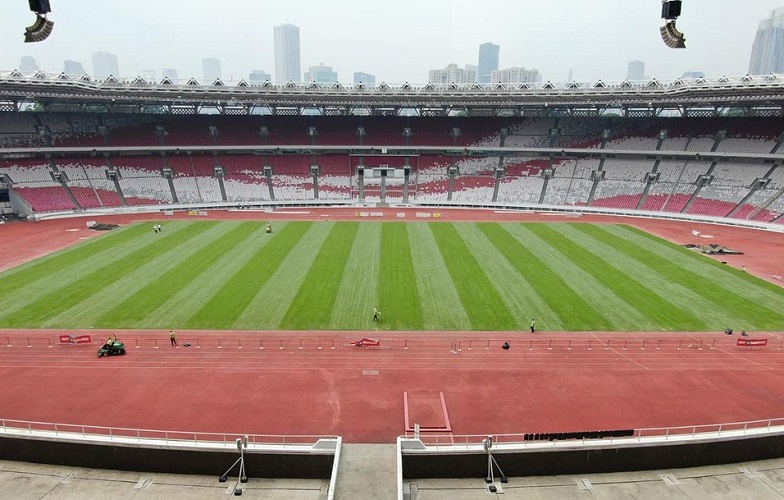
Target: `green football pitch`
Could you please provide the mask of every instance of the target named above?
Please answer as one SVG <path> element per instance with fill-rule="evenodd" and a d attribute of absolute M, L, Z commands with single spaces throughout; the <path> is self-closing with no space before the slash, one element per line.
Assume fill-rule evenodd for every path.
<path fill-rule="evenodd" d="M 0 274 L 0 328 L 63 328 L 325 330 L 527 330 L 534 317 L 539 331 L 665 331 L 780 330 L 784 324 L 784 289 L 626 225 L 571 223 L 332 222 L 276 222 L 271 235 L 259 221 L 173 221 L 165 223 L 160 234 L 153 233 L 151 224 L 130 225 Z M 382 311 L 379 323 L 371 321 L 375 305 Z"/>

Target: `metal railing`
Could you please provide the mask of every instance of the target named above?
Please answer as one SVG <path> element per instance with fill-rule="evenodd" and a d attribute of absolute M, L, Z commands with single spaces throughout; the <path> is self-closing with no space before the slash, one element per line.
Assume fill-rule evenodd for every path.
<path fill-rule="evenodd" d="M 557 446 L 559 442 L 563 445 L 601 443 L 609 443 L 652 440 L 658 438 L 666 440 L 674 438 L 681 439 L 702 439 L 713 436 L 718 437 L 731 433 L 735 435 L 776 430 L 784 434 L 784 417 L 775 419 L 759 420 L 686 426 L 656 427 L 635 429 L 633 435 L 624 437 L 615 437 L 593 438 L 585 437 L 578 439 L 554 439 L 555 433 L 548 434 L 553 439 L 532 439 L 533 434 L 492 434 L 494 446 L 505 445 L 517 448 L 541 448 L 545 442 Z M 417 437 L 414 432 L 408 432 L 400 438 L 407 439 L 417 438 L 430 449 L 448 448 L 483 448 L 483 442 L 488 438 L 488 434 L 478 435 L 459 435 L 420 433 Z"/>
<path fill-rule="evenodd" d="M 80 437 L 86 439 L 132 440 L 140 443 L 144 441 L 156 441 L 167 445 L 180 444 L 203 445 L 229 445 L 234 448 L 236 439 L 247 435 L 249 445 L 264 446 L 312 446 L 320 440 L 337 440 L 339 436 L 329 435 L 269 435 L 238 433 L 219 433 L 167 430 L 143 429 L 31 421 L 7 419 L 0 419 L 0 434 L 29 435 L 47 435 L 66 438 Z"/>

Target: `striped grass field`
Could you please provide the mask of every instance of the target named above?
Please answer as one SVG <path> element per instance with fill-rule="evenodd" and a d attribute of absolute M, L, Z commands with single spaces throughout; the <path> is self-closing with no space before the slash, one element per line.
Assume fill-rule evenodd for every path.
<path fill-rule="evenodd" d="M 780 330 L 784 324 L 784 289 L 625 225 L 572 223 L 316 222 L 277 222 L 273 234 L 265 234 L 263 222 L 212 221 L 174 221 L 166 223 L 161 234 L 152 233 L 148 224 L 133 224 L 0 274 L 0 328 L 104 328 L 308 330 L 527 330 L 533 317 L 540 331 L 663 331 Z M 375 305 L 383 312 L 378 325 L 370 320 Z"/>

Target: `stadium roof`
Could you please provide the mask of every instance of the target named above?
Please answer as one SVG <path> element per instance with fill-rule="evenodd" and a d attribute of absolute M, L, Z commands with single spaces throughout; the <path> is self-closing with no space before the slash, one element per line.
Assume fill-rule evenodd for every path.
<path fill-rule="evenodd" d="M 391 85 L 382 82 L 376 85 L 319 84 L 315 83 L 277 85 L 267 82 L 253 86 L 244 81 L 234 83 L 217 80 L 206 84 L 192 78 L 180 84 L 167 79 L 151 83 L 140 77 L 124 79 L 111 76 L 103 80 L 38 72 L 26 75 L 13 71 L 0 74 L 0 111 L 19 111 L 27 104 L 36 103 L 47 109 L 67 108 L 73 110 L 101 107 L 108 112 L 149 112 L 152 106 L 157 112 L 186 114 L 208 112 L 227 114 L 250 114 L 254 113 L 346 115 L 357 114 L 386 115 L 417 114 L 421 116 L 445 116 L 456 113 L 475 116 L 538 116 L 551 114 L 584 115 L 600 115 L 609 111 L 626 116 L 655 116 L 667 112 L 684 116 L 709 116 L 721 109 L 740 108 L 748 115 L 784 116 L 784 76 L 680 79 L 665 83 L 654 79 L 643 82 L 593 82 L 497 84 Z"/>

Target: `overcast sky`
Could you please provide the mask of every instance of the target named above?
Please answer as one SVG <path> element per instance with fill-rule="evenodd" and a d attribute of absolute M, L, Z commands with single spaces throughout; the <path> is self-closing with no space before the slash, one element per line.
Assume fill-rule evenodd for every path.
<path fill-rule="evenodd" d="M 450 63 L 477 64 L 479 44 L 490 41 L 500 45 L 500 68 L 519 66 L 539 69 L 545 81 L 564 82 L 572 69 L 575 81 L 623 81 L 630 61 L 638 59 L 646 62 L 646 75 L 664 80 L 676 78 L 686 71 L 702 71 L 708 76 L 743 76 L 748 70 L 749 58 L 758 23 L 784 0 L 683 0 L 683 12 L 676 25 L 686 35 L 687 50 L 668 49 L 659 36 L 661 0 L 396 0 L 383 2 L 368 0 L 252 0 L 244 2 L 201 0 L 51 0 L 54 32 L 46 42 L 23 44 L 24 28 L 35 20 L 26 0 L 4 0 L 0 25 L 0 69 L 9 70 L 18 67 L 21 55 L 35 56 L 42 71 L 61 72 L 65 58 L 83 62 L 86 71 L 93 72 L 91 56 L 94 51 L 109 51 L 118 57 L 121 76 L 132 77 L 151 69 L 159 79 L 163 67 L 177 68 L 180 78 L 202 77 L 201 60 L 207 56 L 221 59 L 223 80 L 246 79 L 250 70 L 259 69 L 274 75 L 273 26 L 289 22 L 300 27 L 302 72 L 322 62 L 333 67 L 342 82 L 351 83 L 355 70 L 375 74 L 378 81 L 426 83 L 429 69 L 441 68 Z"/>

